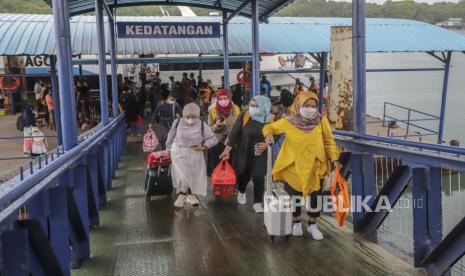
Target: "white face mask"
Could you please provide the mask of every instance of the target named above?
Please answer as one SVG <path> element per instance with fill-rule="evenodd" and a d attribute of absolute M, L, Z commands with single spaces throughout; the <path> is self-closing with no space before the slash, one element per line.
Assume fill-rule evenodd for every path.
<path fill-rule="evenodd" d="M 167 103 L 169 104 L 173 104 L 176 102 L 173 100 L 167 100 Z"/>
<path fill-rule="evenodd" d="M 191 118 L 183 118 L 185 122 L 189 125 L 193 125 L 195 123 L 195 119 Z"/>
<path fill-rule="evenodd" d="M 309 119 L 313 118 L 313 117 L 317 111 L 317 109 L 312 107 L 301 107 L 300 110 L 300 114 L 305 118 Z"/>

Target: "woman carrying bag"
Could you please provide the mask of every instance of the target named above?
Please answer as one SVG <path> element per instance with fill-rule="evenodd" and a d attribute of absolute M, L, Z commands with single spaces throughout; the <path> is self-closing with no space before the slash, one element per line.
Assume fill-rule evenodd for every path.
<path fill-rule="evenodd" d="M 240 116 L 236 122 L 229 136 L 227 146 L 219 158 L 226 160 L 230 158 L 230 153 L 233 147 L 235 148 L 234 166 L 237 176 L 238 191 L 237 200 L 241 205 L 246 203 L 246 188 L 251 178 L 254 185 L 254 203 L 253 207 L 256 213 L 263 212 L 263 202 L 265 178 L 267 171 L 267 156 L 266 151 L 268 146 L 265 142 L 262 132 L 263 127 L 270 122 L 271 100 L 265 96 L 256 96 L 250 101 L 249 110 Z"/>
<path fill-rule="evenodd" d="M 240 108 L 231 101 L 231 92 L 227 89 L 219 89 L 216 94 L 218 99 L 215 106 L 210 111 L 208 118 L 208 124 L 218 139 L 218 145 L 215 146 L 208 150 L 208 160 L 207 173 L 209 177 L 220 161 L 219 155 L 224 151 L 227 138 L 241 112 Z"/>
<path fill-rule="evenodd" d="M 318 198 L 321 194 L 321 184 L 326 175 L 329 174 L 332 167 L 340 167 L 337 150 L 328 119 L 321 116 L 317 110 L 318 102 L 318 98 L 316 94 L 312 93 L 301 93 L 294 103 L 299 112 L 294 115 L 288 116 L 266 126 L 263 130 L 267 142 L 273 141 L 273 136 L 284 135 L 284 142 L 275 162 L 272 173 L 274 180 L 284 182 L 286 191 L 292 196 L 305 196 L 309 200 L 312 211 L 307 212 L 309 219 L 307 229 L 315 240 L 321 240 L 323 237 L 316 224 L 316 220 L 320 214 L 320 210 L 314 210 L 318 205 Z M 301 220 L 301 207 L 297 206 L 293 214 L 293 227 L 292 234 L 295 236 L 303 236 Z"/>
<path fill-rule="evenodd" d="M 200 107 L 193 103 L 185 105 L 182 114 L 182 118 L 176 120 L 168 133 L 166 148 L 170 153 L 172 161 L 172 174 L 173 186 L 178 194 L 177 198 L 174 205 L 179 208 L 183 207 L 186 201 L 192 205 L 197 206 L 199 202 L 196 196 L 207 196 L 207 180 L 205 159 L 203 151 L 215 146 L 218 142 L 216 137 L 209 127 L 204 122 L 200 120 Z"/>

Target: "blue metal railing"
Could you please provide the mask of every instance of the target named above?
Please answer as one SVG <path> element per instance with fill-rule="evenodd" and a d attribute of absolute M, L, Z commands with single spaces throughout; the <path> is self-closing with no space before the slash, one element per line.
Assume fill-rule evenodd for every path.
<path fill-rule="evenodd" d="M 452 170 L 459 175 L 465 173 L 465 149 L 434 144 L 428 144 L 391 138 L 340 131 L 334 131 L 335 137 L 338 144 L 350 153 L 350 160 L 349 164 L 352 178 L 352 195 L 364 198 L 372 196 L 368 204 L 373 210 L 383 200 L 387 198 L 390 205 L 396 207 L 396 203 L 402 198 L 412 200 L 411 212 L 403 212 L 402 223 L 410 219 L 412 228 L 400 235 L 410 241 L 413 248 L 411 253 L 415 266 L 426 268 L 433 275 L 441 275 L 449 272 L 454 265 L 465 253 L 465 217 L 463 213 L 456 222 L 447 221 L 449 230 L 443 238 L 443 205 L 442 188 L 443 181 L 442 172 Z M 390 213 L 386 211 L 374 212 L 357 211 L 353 213 L 354 231 L 373 241 L 377 241 L 379 237 L 392 230 L 381 226 L 390 223 L 389 218 L 398 221 L 400 217 L 395 213 Z M 391 162 L 388 174 L 379 179 L 376 171 L 385 168 L 379 161 L 379 157 L 396 162 Z M 400 236 L 393 235 L 394 239 L 400 240 Z M 397 241 L 393 242 L 406 243 L 406 241 Z"/>
<path fill-rule="evenodd" d="M 420 122 L 436 121 L 440 122 L 440 117 L 432 114 L 427 113 L 403 106 L 396 104 L 388 102 L 384 102 L 382 124 L 385 128 L 387 122 L 387 136 L 392 137 L 402 137 L 405 139 L 411 137 L 438 136 L 438 131 L 429 128 L 418 124 Z M 391 134 L 392 122 L 398 123 L 402 123 L 406 126 L 404 135 L 395 136 Z M 407 112 L 407 118 L 405 119 L 396 117 L 393 115 L 388 115 L 388 107 L 390 106 Z M 420 133 L 410 134 L 412 126 L 413 127 L 425 133 Z M 416 115 L 421 115 L 425 117 L 423 118 L 415 119 L 411 118 Z"/>
<path fill-rule="evenodd" d="M 50 159 L 43 163 L 30 166 L 29 170 L 25 171 L 0 186 L 0 238 L 1 250 L 0 275 L 70 275 L 70 264 L 79 262 L 90 257 L 89 236 L 89 226 L 99 225 L 99 206 L 106 203 L 106 190 L 111 188 L 111 180 L 117 168 L 117 163 L 123 152 L 126 140 L 126 134 L 123 113 L 104 126 L 99 126 L 79 137 L 77 146 L 68 151 L 52 154 Z M 20 210 L 28 210 L 24 213 L 18 216 Z"/>

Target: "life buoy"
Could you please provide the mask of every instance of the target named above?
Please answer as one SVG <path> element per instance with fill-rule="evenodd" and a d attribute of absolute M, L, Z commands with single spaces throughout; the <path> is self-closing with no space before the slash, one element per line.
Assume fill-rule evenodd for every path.
<path fill-rule="evenodd" d="M 282 57 L 280 56 L 278 56 L 278 62 L 279 62 L 281 66 L 286 66 L 287 64 L 286 60 Z"/>
<path fill-rule="evenodd" d="M 17 91 L 21 84 L 21 81 L 19 77 L 1 77 L 0 80 L 0 87 L 3 89 L 11 91 Z"/>
<path fill-rule="evenodd" d="M 249 77 L 249 72 L 243 70 L 239 72 L 236 77 L 238 82 L 242 85 L 249 85 L 250 82 Z"/>

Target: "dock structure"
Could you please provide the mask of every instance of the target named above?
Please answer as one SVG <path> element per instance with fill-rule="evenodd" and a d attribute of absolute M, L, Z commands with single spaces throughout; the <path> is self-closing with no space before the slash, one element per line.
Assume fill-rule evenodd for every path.
<path fill-rule="evenodd" d="M 301 237 L 271 241 L 263 225 L 263 216 L 254 212 L 251 204 L 238 206 L 235 197 L 216 199 L 209 191 L 209 196 L 202 200 L 200 207 L 189 207 L 182 209 L 173 208 L 172 199 L 164 198 L 147 201 L 143 185 L 145 170 L 145 154 L 140 152 L 140 141 L 134 141 L 127 143 L 127 149 L 119 164 L 117 173 L 118 177 L 113 180 L 113 189 L 108 192 L 109 202 L 101 211 L 101 226 L 91 230 L 92 258 L 84 263 L 80 269 L 73 271 L 73 275 L 203 275 L 400 275 L 426 275 L 425 272 L 414 268 L 404 260 L 393 255 L 381 246 L 354 235 L 349 227 L 341 229 L 330 215 L 319 219 L 319 224 L 325 237 L 323 241 L 314 241 L 308 233 Z"/>
<path fill-rule="evenodd" d="M 252 213 L 249 205 L 237 207 L 233 199 L 221 199 L 210 196 L 202 200 L 199 207 L 175 211 L 170 199 L 147 201 L 143 194 L 144 156 L 140 151 L 140 143 L 126 137 L 125 114 L 117 111 L 116 70 L 119 43 L 115 43 L 118 21 L 113 10 L 119 7 L 147 4 L 180 5 L 220 10 L 223 14 L 220 22 L 204 22 L 226 33 L 212 32 L 212 38 L 221 41 L 225 76 L 232 59 L 228 33 L 233 29 L 232 19 L 239 15 L 250 18 L 249 24 L 244 24 L 250 41 L 249 60 L 253 61 L 251 80 L 252 95 L 259 95 L 260 54 L 266 46 L 260 40 L 260 34 L 273 20 L 269 17 L 291 2 L 282 0 L 206 0 L 202 1 L 76 0 L 52 0 L 53 19 L 42 18 L 54 36 L 53 53 L 58 61 L 52 75 L 55 81 L 53 93 L 57 99 L 56 122 L 61 126 L 59 151 L 48 155 L 0 186 L 0 275 L 306 275 L 421 275 L 448 275 L 460 263 L 465 251 L 465 216 L 461 212 L 444 232 L 444 215 L 455 210 L 443 201 L 441 187 L 445 185 L 443 171 L 459 176 L 465 173 L 465 149 L 442 145 L 442 138 L 447 92 L 448 72 L 453 52 L 465 52 L 465 39 L 428 24 L 398 24 L 396 28 L 404 28 L 406 39 L 395 39 L 394 25 L 378 24 L 371 25 L 365 21 L 365 1 L 353 1 L 353 20 L 340 19 L 339 24 L 352 24 L 353 54 L 353 98 L 355 131 L 333 131 L 338 147 L 345 149 L 341 156 L 344 174 L 351 185 L 351 196 L 368 199 L 365 203 L 372 209 L 385 200 L 393 207 L 407 193 L 413 202 L 406 219 L 413 225 L 408 233 L 409 253 L 400 257 L 382 248 L 380 227 L 387 224 L 392 215 L 389 211 L 368 212 L 365 208 L 352 211 L 350 226 L 340 229 L 330 214 L 320 219 L 325 240 L 316 242 L 306 235 L 272 242 L 268 240 L 261 214 Z M 365 73 L 384 71 L 442 71 L 444 78 L 437 145 L 370 134 L 367 130 Z M 96 43 L 97 64 L 99 68 L 100 125 L 78 137 L 76 122 L 76 101 L 73 88 L 74 28 L 71 17 L 95 11 L 94 33 L 86 45 Z M 400 52 L 408 49 L 427 53 L 443 63 L 438 68 L 366 69 L 365 51 Z M 0 28 L 20 28 L 0 42 L 0 48 L 17 43 L 16 54 L 27 54 L 30 35 L 26 41 L 13 39 L 17 35 L 32 33 L 31 29 L 7 20 Z M 318 69 L 322 74 L 329 46 L 323 38 L 319 50 L 309 50 L 323 65 Z M 106 62 L 110 64 L 113 112 L 109 101 Z M 380 156 L 390 160 L 388 169 L 376 163 Z M 330 26 L 326 26 L 320 35 L 327 37 Z M 291 26 L 270 26 L 282 31 Z M 382 169 L 387 178 L 379 177 L 378 168 Z M 313 19 L 313 25 L 317 25 L 320 19 Z M 22 74 L 8 74 L 4 77 L 18 76 Z M 163 62 L 176 62 L 175 58 Z M 393 239 L 392 243 L 405 241 Z M 370 32 L 376 40 L 370 40 Z M 227 77 L 224 86 L 229 86 Z"/>

